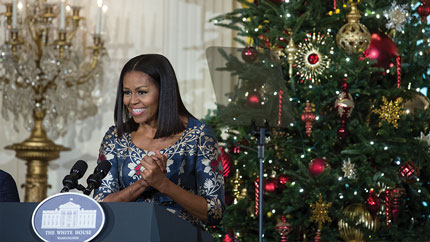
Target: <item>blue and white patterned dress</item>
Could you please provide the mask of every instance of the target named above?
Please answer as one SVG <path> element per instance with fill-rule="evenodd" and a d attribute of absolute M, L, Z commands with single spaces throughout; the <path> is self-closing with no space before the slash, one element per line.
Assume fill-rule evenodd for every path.
<path fill-rule="evenodd" d="M 167 148 L 160 150 L 160 154 L 167 154 L 168 158 L 167 163 L 167 172 L 166 176 L 173 182 L 186 190 L 199 195 L 206 199 L 208 211 L 207 215 L 208 219 L 207 225 L 218 224 L 222 219 L 225 207 L 224 196 L 224 180 L 222 168 L 222 163 L 219 154 L 218 145 L 213 131 L 203 123 L 193 118 L 189 118 L 187 127 L 182 137 L 174 144 Z M 112 164 L 110 171 L 103 180 L 101 185 L 94 193 L 94 198 L 99 201 L 103 201 L 104 198 L 111 193 L 119 191 L 141 179 L 140 172 L 140 161 L 147 155 L 152 155 L 154 152 L 144 150 L 134 145 L 132 141 L 130 133 L 124 133 L 123 136 L 119 137 L 116 129 L 113 125 L 106 133 L 101 145 L 99 159 L 98 161 L 106 159 Z M 205 225 L 195 218 L 177 204 L 169 197 L 159 192 L 152 193 L 148 196 L 145 191 L 136 201 L 143 201 L 154 202 L 166 206 L 167 210 L 195 224 Z"/>

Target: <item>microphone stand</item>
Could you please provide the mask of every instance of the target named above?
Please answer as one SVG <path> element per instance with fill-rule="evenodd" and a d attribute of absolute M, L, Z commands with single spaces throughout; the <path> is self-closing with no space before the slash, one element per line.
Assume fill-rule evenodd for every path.
<path fill-rule="evenodd" d="M 85 189 L 85 187 L 80 184 L 78 184 L 75 189 L 76 189 L 83 192 Z M 60 191 L 60 193 L 69 192 L 70 189 L 66 187 L 62 187 L 64 188 Z"/>
<path fill-rule="evenodd" d="M 258 148 L 259 170 L 259 206 L 258 210 L 259 218 L 259 242 L 262 242 L 263 230 L 263 210 L 262 212 L 263 204 L 263 166 L 264 158 L 265 140 L 266 136 L 270 136 L 270 130 L 269 125 L 267 120 L 265 120 L 264 125 L 264 127 L 257 127 L 254 119 L 251 122 L 251 132 L 254 136 L 258 138 Z"/>

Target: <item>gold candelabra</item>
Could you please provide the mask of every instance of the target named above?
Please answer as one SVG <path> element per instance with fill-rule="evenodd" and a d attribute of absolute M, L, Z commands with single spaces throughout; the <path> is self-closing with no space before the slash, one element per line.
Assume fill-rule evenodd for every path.
<path fill-rule="evenodd" d="M 48 133 L 55 137 L 66 134 L 68 122 L 84 119 L 97 113 L 97 103 L 101 98 L 98 93 L 102 79 L 102 61 L 105 54 L 100 24 L 102 6 L 100 4 L 96 30 L 93 36 L 93 46 L 86 47 L 86 33 L 80 32 L 80 22 L 85 19 L 79 15 L 80 6 L 67 6 L 70 11 L 66 11 L 66 2 L 61 0 L 57 3 L 48 2 L 44 0 L 27 0 L 24 13 L 17 5 L 17 0 L 5 3 L 6 12 L 2 13 L 6 29 L 6 35 L 4 43 L 1 47 L 0 70 L 0 82 L 3 101 L 1 111 L 3 117 L 8 121 L 10 113 L 17 119 L 23 121 L 25 127 L 31 132 L 30 137 L 22 142 L 5 147 L 16 151 L 16 157 L 26 161 L 27 169 L 25 188 L 25 201 L 32 202 L 40 201 L 47 197 L 48 179 L 47 173 L 49 161 L 57 159 L 61 151 L 66 151 L 71 149 L 56 144 L 48 137 Z M 18 121 L 13 121 L 14 128 L 18 130 Z M 60 26 L 54 28 L 54 23 Z M 78 32 L 82 35 L 77 38 Z"/>

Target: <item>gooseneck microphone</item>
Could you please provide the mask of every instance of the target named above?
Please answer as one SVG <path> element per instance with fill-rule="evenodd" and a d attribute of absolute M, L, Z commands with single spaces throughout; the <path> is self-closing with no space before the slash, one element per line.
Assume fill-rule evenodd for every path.
<path fill-rule="evenodd" d="M 62 182 L 63 186 L 64 186 L 62 190 L 61 189 L 60 193 L 67 192 L 71 189 L 77 188 L 79 186 L 78 181 L 81 177 L 82 178 L 88 167 L 87 163 L 86 162 L 82 160 L 78 160 L 73 166 L 70 171 L 70 174 L 65 176 Z"/>
<path fill-rule="evenodd" d="M 89 195 L 92 191 L 100 186 L 103 178 L 107 175 L 111 167 L 111 163 L 107 160 L 102 160 L 96 167 L 93 174 L 90 175 L 87 179 L 87 187 L 83 192 L 84 194 Z"/>

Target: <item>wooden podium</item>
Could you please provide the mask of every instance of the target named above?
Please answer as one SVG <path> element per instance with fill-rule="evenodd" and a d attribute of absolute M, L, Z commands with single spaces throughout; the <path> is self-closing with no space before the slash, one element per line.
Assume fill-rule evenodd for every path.
<path fill-rule="evenodd" d="M 105 242 L 114 241 L 133 241 L 170 242 L 179 241 L 183 242 L 202 241 L 213 241 L 212 236 L 208 233 L 171 213 L 161 206 L 155 204 L 142 202 L 116 203 L 107 203 L 100 203 L 105 213 L 106 218 L 104 226 L 99 235 L 92 240 Z M 41 241 L 39 237 L 34 233 L 31 222 L 32 214 L 38 203 L 0 203 L 0 242 L 27 241 Z"/>

